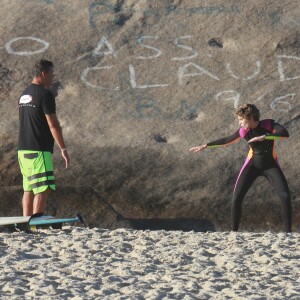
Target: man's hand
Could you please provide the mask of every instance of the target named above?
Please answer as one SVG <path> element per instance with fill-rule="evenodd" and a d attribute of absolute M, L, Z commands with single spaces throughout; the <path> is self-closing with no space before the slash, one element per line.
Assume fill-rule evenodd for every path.
<path fill-rule="evenodd" d="M 261 135 L 263 136 L 255 137 L 251 139 L 247 142 L 248 144 L 254 142 L 260 142 L 264 140 L 265 140 L 265 135 Z"/>
<path fill-rule="evenodd" d="M 61 154 L 63 158 L 65 161 L 65 166 L 67 169 L 70 163 L 70 159 L 66 149 L 61 149 Z"/>
<path fill-rule="evenodd" d="M 194 152 L 195 153 L 203 150 L 207 148 L 207 147 L 206 143 L 205 145 L 202 145 L 190 148 L 189 151 Z"/>

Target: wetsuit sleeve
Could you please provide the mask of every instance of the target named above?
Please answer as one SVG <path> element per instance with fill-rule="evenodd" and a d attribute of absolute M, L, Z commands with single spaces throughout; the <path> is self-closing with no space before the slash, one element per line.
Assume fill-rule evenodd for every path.
<path fill-rule="evenodd" d="M 214 142 L 207 143 L 207 148 L 212 148 L 221 146 L 228 145 L 240 139 L 240 134 L 238 129 L 235 133 L 229 136 L 213 141 Z"/>
<path fill-rule="evenodd" d="M 55 114 L 56 112 L 56 104 L 54 96 L 51 91 L 46 91 L 46 92 L 42 100 L 42 103 L 44 114 Z"/>
<path fill-rule="evenodd" d="M 265 140 L 274 140 L 284 138 L 288 138 L 289 136 L 289 134 L 287 130 L 283 126 L 278 123 L 275 123 L 274 121 L 273 128 L 273 132 L 271 133 L 266 133 L 265 136 Z"/>

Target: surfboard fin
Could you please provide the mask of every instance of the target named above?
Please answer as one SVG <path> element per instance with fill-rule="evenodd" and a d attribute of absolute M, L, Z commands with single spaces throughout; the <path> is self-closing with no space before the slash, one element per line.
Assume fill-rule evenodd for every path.
<path fill-rule="evenodd" d="M 86 227 L 82 216 L 80 215 L 82 214 L 76 214 L 76 216 L 79 220 L 83 227 Z"/>

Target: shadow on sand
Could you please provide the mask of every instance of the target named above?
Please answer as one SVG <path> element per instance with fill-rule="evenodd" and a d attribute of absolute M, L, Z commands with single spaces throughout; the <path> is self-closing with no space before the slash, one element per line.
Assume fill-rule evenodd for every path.
<path fill-rule="evenodd" d="M 199 232 L 216 231 L 214 224 L 210 221 L 206 219 L 179 218 L 165 219 L 160 219 L 156 218 L 150 219 L 133 219 L 121 217 L 119 216 L 118 220 L 124 220 L 129 223 L 131 228 L 138 230 L 155 230 L 178 231 L 183 231 L 187 232 L 190 231 Z"/>

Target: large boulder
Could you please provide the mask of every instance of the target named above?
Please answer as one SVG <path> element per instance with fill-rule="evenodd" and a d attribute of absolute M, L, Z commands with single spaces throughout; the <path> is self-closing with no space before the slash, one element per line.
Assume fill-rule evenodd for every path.
<path fill-rule="evenodd" d="M 189 153 L 188 148 L 233 133 L 239 126 L 232 111 L 240 104 L 246 102 L 257 104 L 264 118 L 274 118 L 290 131 L 290 138 L 278 143 L 279 160 L 290 185 L 293 202 L 293 230 L 299 230 L 300 221 L 299 204 L 299 96 L 300 68 L 299 6 L 296 1 L 221 1 L 143 0 L 79 1 L 34 0 L 30 1 L 11 0 L 1 3 L 0 52 L 0 129 L 0 175 L 1 181 L 0 200 L 1 216 L 20 215 L 22 190 L 16 154 L 18 127 L 18 97 L 31 79 L 31 69 L 35 61 L 41 58 L 51 59 L 55 65 L 56 82 L 52 88 L 57 97 L 57 110 L 72 161 L 70 168 L 65 170 L 58 150 L 54 153 L 57 191 L 48 199 L 47 211 L 61 217 L 81 211 L 88 225 L 112 228 L 137 224 L 129 220 L 181 220 L 194 220 L 212 225 L 217 230 L 230 230 L 230 204 L 233 186 L 248 150 L 245 142 L 241 141 L 228 147 L 207 150 L 199 154 Z M 268 182 L 260 177 L 245 198 L 241 228 L 247 230 L 282 230 L 279 199 Z"/>

